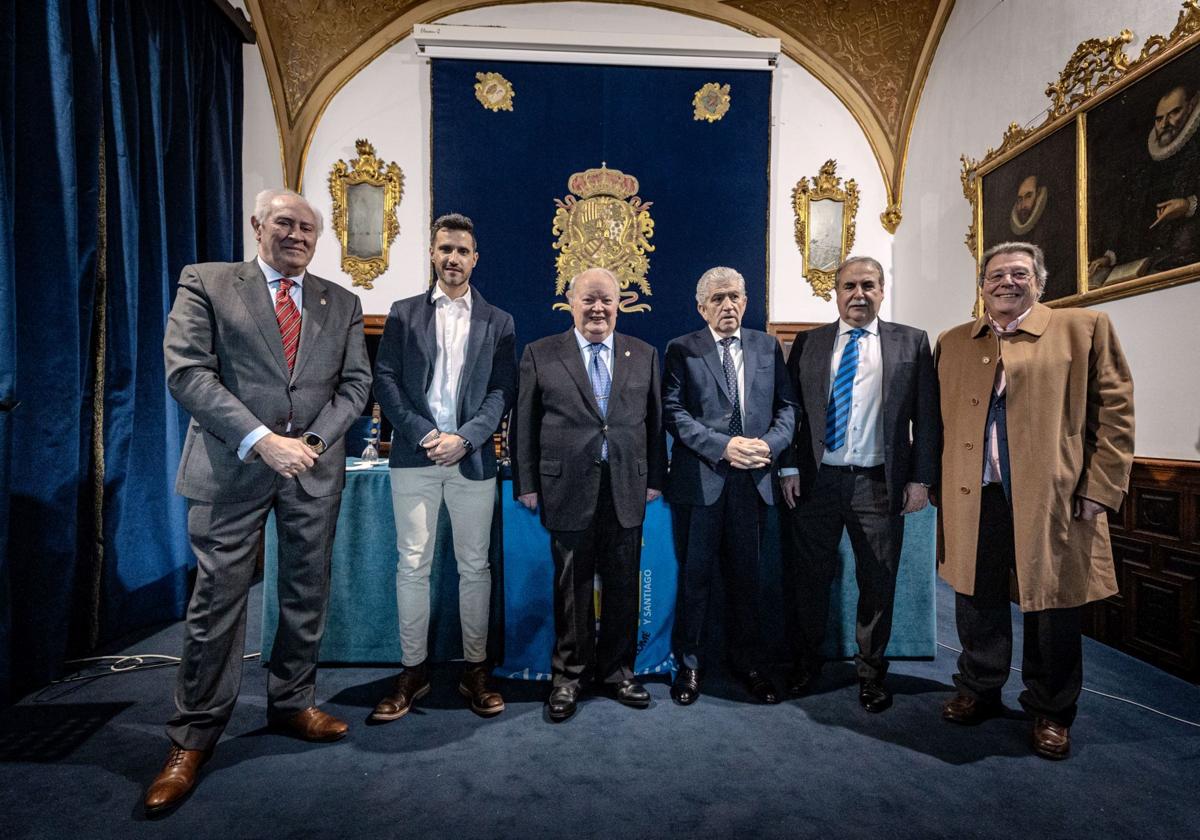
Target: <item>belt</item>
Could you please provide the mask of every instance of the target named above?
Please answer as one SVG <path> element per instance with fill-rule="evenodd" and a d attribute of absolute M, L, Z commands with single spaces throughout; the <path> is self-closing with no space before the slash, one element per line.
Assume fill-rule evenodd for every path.
<path fill-rule="evenodd" d="M 855 465 L 833 465 L 822 463 L 819 469 L 854 474 L 873 474 L 882 473 L 885 468 L 883 464 L 868 467 Z"/>

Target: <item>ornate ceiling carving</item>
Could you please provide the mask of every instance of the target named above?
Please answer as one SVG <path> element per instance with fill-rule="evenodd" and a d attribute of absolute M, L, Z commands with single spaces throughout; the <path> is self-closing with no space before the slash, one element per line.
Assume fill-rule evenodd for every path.
<path fill-rule="evenodd" d="M 838 96 L 859 122 L 878 160 L 888 194 L 888 205 L 880 220 L 891 231 L 898 224 L 907 143 L 917 105 L 933 53 L 953 5 L 953 0 L 600 0 L 654 6 L 723 22 L 753 34 L 780 38 L 784 53 L 814 74 Z M 282 139 L 285 181 L 299 187 L 308 144 L 320 115 L 341 86 L 372 59 L 409 34 L 415 24 L 435 21 L 455 12 L 486 5 L 504 5 L 522 0 L 294 0 L 284 3 L 267 0 L 245 0 L 258 36 Z"/>

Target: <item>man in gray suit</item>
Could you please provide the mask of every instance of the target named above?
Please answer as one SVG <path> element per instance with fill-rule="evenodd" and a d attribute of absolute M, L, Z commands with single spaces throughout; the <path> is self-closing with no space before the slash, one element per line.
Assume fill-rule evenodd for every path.
<path fill-rule="evenodd" d="M 607 684 L 619 702 L 637 709 L 650 706 L 650 694 L 634 677 L 642 523 L 647 503 L 659 497 L 665 480 L 665 443 L 662 432 L 657 350 L 643 341 L 614 332 L 620 292 L 616 277 L 606 269 L 590 268 L 573 278 L 567 292 L 574 321 L 573 329 L 529 343 L 521 359 L 518 398 L 510 434 L 515 497 L 530 510 L 540 508 L 542 522 L 551 534 L 551 549 L 555 570 L 554 604 L 556 639 L 552 660 L 553 689 L 548 701 L 548 716 L 556 723 L 573 716 L 585 674 Z M 595 638 L 593 582 L 598 573 L 603 585 L 599 640 Z"/>
<path fill-rule="evenodd" d="M 795 664 L 787 686 L 791 694 L 805 694 L 821 667 L 820 650 L 827 622 L 832 581 L 839 568 L 838 546 L 844 529 L 848 533 L 855 556 L 859 594 L 856 635 L 859 651 L 856 657 L 860 705 L 869 712 L 883 712 L 893 700 L 884 683 L 888 663 L 884 656 L 891 632 L 894 595 L 904 529 L 903 515 L 920 511 L 927 503 L 929 485 L 934 481 L 940 434 L 935 375 L 929 341 L 925 331 L 880 320 L 876 314 L 885 294 L 882 265 L 870 257 L 851 257 L 839 266 L 836 276 L 836 299 L 840 320 L 796 335 L 787 364 L 803 408 L 794 446 L 780 471 L 783 500 L 794 511 L 792 533 L 795 551 L 790 560 L 795 584 Z"/>
<path fill-rule="evenodd" d="M 198 565 L 175 692 L 176 712 L 166 728 L 172 744 L 166 764 L 148 790 L 143 804 L 150 815 L 163 813 L 186 797 L 232 714 L 242 675 L 247 595 L 254 575 L 259 536 L 270 512 L 274 511 L 279 545 L 279 623 L 268 674 L 268 715 L 271 726 L 310 742 L 336 740 L 347 732 L 346 724 L 315 707 L 316 661 L 324 625 L 332 544 L 344 480 L 344 435 L 365 404 L 371 379 L 358 296 L 305 271 L 321 231 L 321 216 L 304 198 L 286 189 L 260 192 L 251 221 L 258 241 L 258 258 L 246 263 L 214 263 L 185 266 L 166 327 L 164 347 L 168 389 L 191 416 L 175 489 L 188 499 L 188 530 Z"/>
<path fill-rule="evenodd" d="M 433 222 L 430 254 L 437 282 L 428 292 L 393 303 L 376 356 L 374 395 L 394 429 L 389 462 L 398 545 L 396 588 L 403 670 L 390 694 L 380 701 L 370 717 L 377 721 L 392 721 L 407 714 L 413 702 L 429 692 L 427 653 L 430 612 L 430 574 L 434 556 L 439 509 L 444 501 L 449 512 L 459 579 L 459 608 L 465 667 L 458 688 L 477 714 L 488 717 L 504 711 L 503 697 L 489 685 L 486 661 L 491 587 L 489 556 L 497 472 L 492 436 L 515 398 L 517 383 L 513 320 L 509 314 L 489 304 L 469 282 L 479 256 L 472 221 L 461 214 L 446 214 Z"/>
<path fill-rule="evenodd" d="M 696 287 L 697 308 L 707 326 L 670 342 L 666 352 L 663 392 L 665 426 L 674 439 L 666 496 L 684 534 L 673 642 L 679 670 L 670 693 L 679 705 L 691 705 L 699 696 L 713 580 L 720 572 L 729 605 L 724 624 L 732 669 L 759 703 L 779 703 L 778 693 L 764 667 L 763 641 L 760 627 L 759 558 L 767 508 L 775 503 L 771 463 L 791 445 L 796 403 L 777 339 L 761 331 L 741 327 L 747 301 L 744 277 L 731 267 L 712 267 L 701 276 Z"/>

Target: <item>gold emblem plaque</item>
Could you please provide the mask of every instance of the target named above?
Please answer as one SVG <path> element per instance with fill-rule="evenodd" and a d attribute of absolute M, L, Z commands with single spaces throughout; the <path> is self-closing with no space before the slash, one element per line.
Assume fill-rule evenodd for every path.
<path fill-rule="evenodd" d="M 512 83 L 499 73 L 491 72 L 480 72 L 475 74 L 477 81 L 474 87 L 476 99 L 480 102 L 483 107 L 494 112 L 502 110 L 513 112 L 513 101 L 515 94 Z"/>
<path fill-rule="evenodd" d="M 644 202 L 636 194 L 639 188 L 638 179 L 603 164 L 599 167 L 572 174 L 568 180 L 569 194 L 562 199 L 554 199 L 557 207 L 551 231 L 557 238 L 552 247 L 560 252 L 556 259 L 557 276 L 555 296 L 563 296 L 570 279 L 589 267 L 600 267 L 610 270 L 618 279 L 621 289 L 620 312 L 644 312 L 652 309 L 648 303 L 638 303 L 639 295 L 634 286 L 647 296 L 653 294 L 646 276 L 650 265 L 647 253 L 655 250 L 648 240 L 653 236 L 654 223 L 648 211 L 653 202 Z M 554 303 L 553 309 L 569 309 L 568 303 Z"/>
<path fill-rule="evenodd" d="M 395 162 L 385 163 L 377 157 L 374 146 L 364 138 L 355 142 L 357 156 L 348 163 L 342 160 L 335 161 L 329 176 L 329 185 L 332 202 L 332 225 L 342 248 L 342 270 L 351 276 L 353 286 L 373 289 L 373 280 L 386 271 L 390 247 L 399 232 L 396 209 L 402 199 L 404 178 L 402 171 Z"/>
<path fill-rule="evenodd" d="M 710 123 L 720 120 L 729 110 L 731 101 L 729 84 L 721 85 L 715 82 L 711 82 L 704 85 L 695 92 L 693 100 L 694 112 L 694 120 L 705 120 Z"/>

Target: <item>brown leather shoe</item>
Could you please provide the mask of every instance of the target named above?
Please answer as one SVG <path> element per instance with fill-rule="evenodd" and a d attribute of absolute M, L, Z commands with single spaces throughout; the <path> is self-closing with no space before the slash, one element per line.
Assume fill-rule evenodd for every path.
<path fill-rule="evenodd" d="M 942 708 L 942 716 L 944 720 L 963 725 L 974 725 L 999 714 L 1001 709 L 994 703 L 985 703 L 965 694 L 959 693 L 954 697 L 944 702 Z"/>
<path fill-rule="evenodd" d="M 195 786 L 200 767 L 207 761 L 211 754 L 209 750 L 189 750 L 173 745 L 168 755 L 166 763 L 149 787 L 144 798 L 144 808 L 147 816 L 155 816 L 163 814 L 181 803 Z"/>
<path fill-rule="evenodd" d="M 315 742 L 329 742 L 338 740 L 345 736 L 349 728 L 345 722 L 312 706 L 285 718 L 272 722 L 272 728 L 306 741 Z"/>
<path fill-rule="evenodd" d="M 1038 717 L 1035 721 L 1031 736 L 1031 741 L 1034 752 L 1041 757 L 1053 760 L 1060 760 L 1067 757 L 1070 749 L 1070 740 L 1069 727 Z"/>
<path fill-rule="evenodd" d="M 469 665 L 463 672 L 458 688 L 460 694 L 469 700 L 470 707 L 476 714 L 486 717 L 494 716 L 504 711 L 505 705 L 502 696 L 488 685 L 489 675 L 487 665 Z"/>
<path fill-rule="evenodd" d="M 431 689 L 424 666 L 417 666 L 403 670 L 397 678 L 392 693 L 384 697 L 375 707 L 369 718 L 379 722 L 396 720 L 408 713 L 415 701 L 427 695 Z"/>

